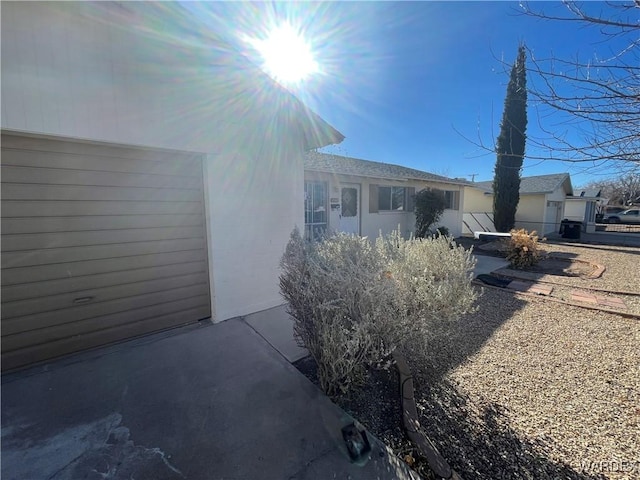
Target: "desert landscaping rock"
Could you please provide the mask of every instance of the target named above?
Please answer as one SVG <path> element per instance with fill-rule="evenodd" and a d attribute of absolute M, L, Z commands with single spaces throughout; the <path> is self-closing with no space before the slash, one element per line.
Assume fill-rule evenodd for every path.
<path fill-rule="evenodd" d="M 525 294 L 506 289 L 477 286 L 483 293 L 478 302 L 479 310 L 451 324 L 436 323 L 425 349 L 429 354 L 419 358 L 407 356 L 414 378 L 415 396 L 420 426 L 452 468 L 466 479 L 640 479 L 640 321 L 631 312 L 640 312 L 640 249 L 629 247 L 592 246 L 587 247 L 545 244 L 544 249 L 590 263 L 607 266 L 599 279 L 586 276 L 562 276 L 542 275 L 542 280 L 553 283 L 552 297 Z M 391 431 L 390 425 L 402 421 L 401 412 L 372 420 L 368 401 L 352 402 L 348 411 L 357 418 L 366 417 L 374 434 Z M 396 452 L 410 464 L 416 455 L 405 442 L 396 440 Z M 597 302 L 580 307 L 569 304 L 573 292 L 592 296 Z M 623 299 L 628 314 L 598 310 L 600 303 L 622 307 L 616 298 Z M 386 394 L 397 401 L 397 383 L 395 392 L 388 386 L 380 389 L 379 402 L 390 404 Z M 598 290 L 626 291 L 637 295 L 622 296 Z M 625 462 L 626 468 L 607 468 L 616 462 Z"/>
<path fill-rule="evenodd" d="M 445 458 L 464 478 L 635 478 L 628 472 L 581 471 L 585 462 L 612 459 L 636 461 L 640 447 L 639 423 L 640 381 L 638 370 L 640 363 L 640 322 L 620 316 L 555 304 L 533 297 L 519 298 L 506 291 L 487 288 L 481 300 L 483 307 L 479 312 L 465 317 L 449 333 L 452 342 L 463 342 L 458 348 L 433 346 L 434 356 L 430 363 L 416 370 L 417 397 L 423 399 L 421 423 Z"/>

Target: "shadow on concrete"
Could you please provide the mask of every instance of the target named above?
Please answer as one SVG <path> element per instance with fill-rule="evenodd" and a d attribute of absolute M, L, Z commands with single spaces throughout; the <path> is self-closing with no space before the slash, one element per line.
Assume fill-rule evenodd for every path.
<path fill-rule="evenodd" d="M 129 480 L 133 478 L 158 480 L 263 479 L 316 480 L 327 478 L 378 479 L 414 479 L 404 465 L 381 444 L 374 442 L 369 460 L 362 464 L 351 463 L 340 429 L 352 420 L 300 374 L 244 322 L 236 319 L 217 324 L 174 330 L 172 335 L 151 336 L 67 358 L 2 378 L 1 478 L 21 480 L 41 479 L 58 480 L 94 479 Z"/>
<path fill-rule="evenodd" d="M 525 440 L 510 428 L 499 405 L 495 404 L 487 404 L 481 412 L 475 413 L 468 406 L 469 400 L 458 392 L 454 386 L 445 380 L 423 389 L 420 403 L 424 409 L 420 420 L 423 427 L 442 455 L 448 459 L 451 466 L 465 479 L 513 479 L 517 478 L 591 480 L 601 479 L 601 476 L 583 472 L 580 465 L 573 466 L 552 460 L 544 455 L 546 448 L 544 443 Z"/>

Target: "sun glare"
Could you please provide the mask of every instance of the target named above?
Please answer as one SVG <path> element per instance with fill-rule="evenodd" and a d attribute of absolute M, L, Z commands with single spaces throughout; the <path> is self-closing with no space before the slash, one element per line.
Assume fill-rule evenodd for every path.
<path fill-rule="evenodd" d="M 318 63 L 314 60 L 310 45 L 290 24 L 284 24 L 272 30 L 264 40 L 256 40 L 252 42 L 262 56 L 265 70 L 277 80 L 287 83 L 299 82 L 318 70 Z"/>

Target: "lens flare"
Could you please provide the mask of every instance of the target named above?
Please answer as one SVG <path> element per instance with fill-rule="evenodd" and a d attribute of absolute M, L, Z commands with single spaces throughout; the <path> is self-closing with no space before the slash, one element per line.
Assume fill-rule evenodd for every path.
<path fill-rule="evenodd" d="M 295 83 L 303 80 L 311 74 L 318 71 L 318 64 L 314 59 L 310 44 L 289 24 L 285 23 L 275 28 L 268 33 L 266 39 L 250 41 L 260 53 L 263 59 L 263 64 L 267 73 L 279 81 L 286 83 Z"/>

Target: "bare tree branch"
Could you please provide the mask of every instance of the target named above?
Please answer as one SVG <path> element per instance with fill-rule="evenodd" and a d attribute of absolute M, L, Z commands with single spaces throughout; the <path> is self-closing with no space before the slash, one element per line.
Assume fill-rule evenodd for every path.
<path fill-rule="evenodd" d="M 577 59 L 561 59 L 556 57 L 536 58 L 532 49 L 528 51 L 530 61 L 528 65 L 529 99 L 538 112 L 538 122 L 546 138 L 529 138 L 529 145 L 543 152 L 538 158 L 575 162 L 629 162 L 636 165 L 640 163 L 640 0 L 608 3 L 597 14 L 591 13 L 596 7 L 592 4 L 583 5 L 574 1 L 564 0 L 562 4 L 564 13 L 547 13 L 537 2 L 534 9 L 527 3 L 520 4 L 522 14 L 543 20 L 580 23 L 586 27 L 598 27 L 605 43 L 615 38 L 618 46 L 605 58 L 594 57 L 586 61 Z M 527 154 L 528 159 L 537 159 Z"/>

